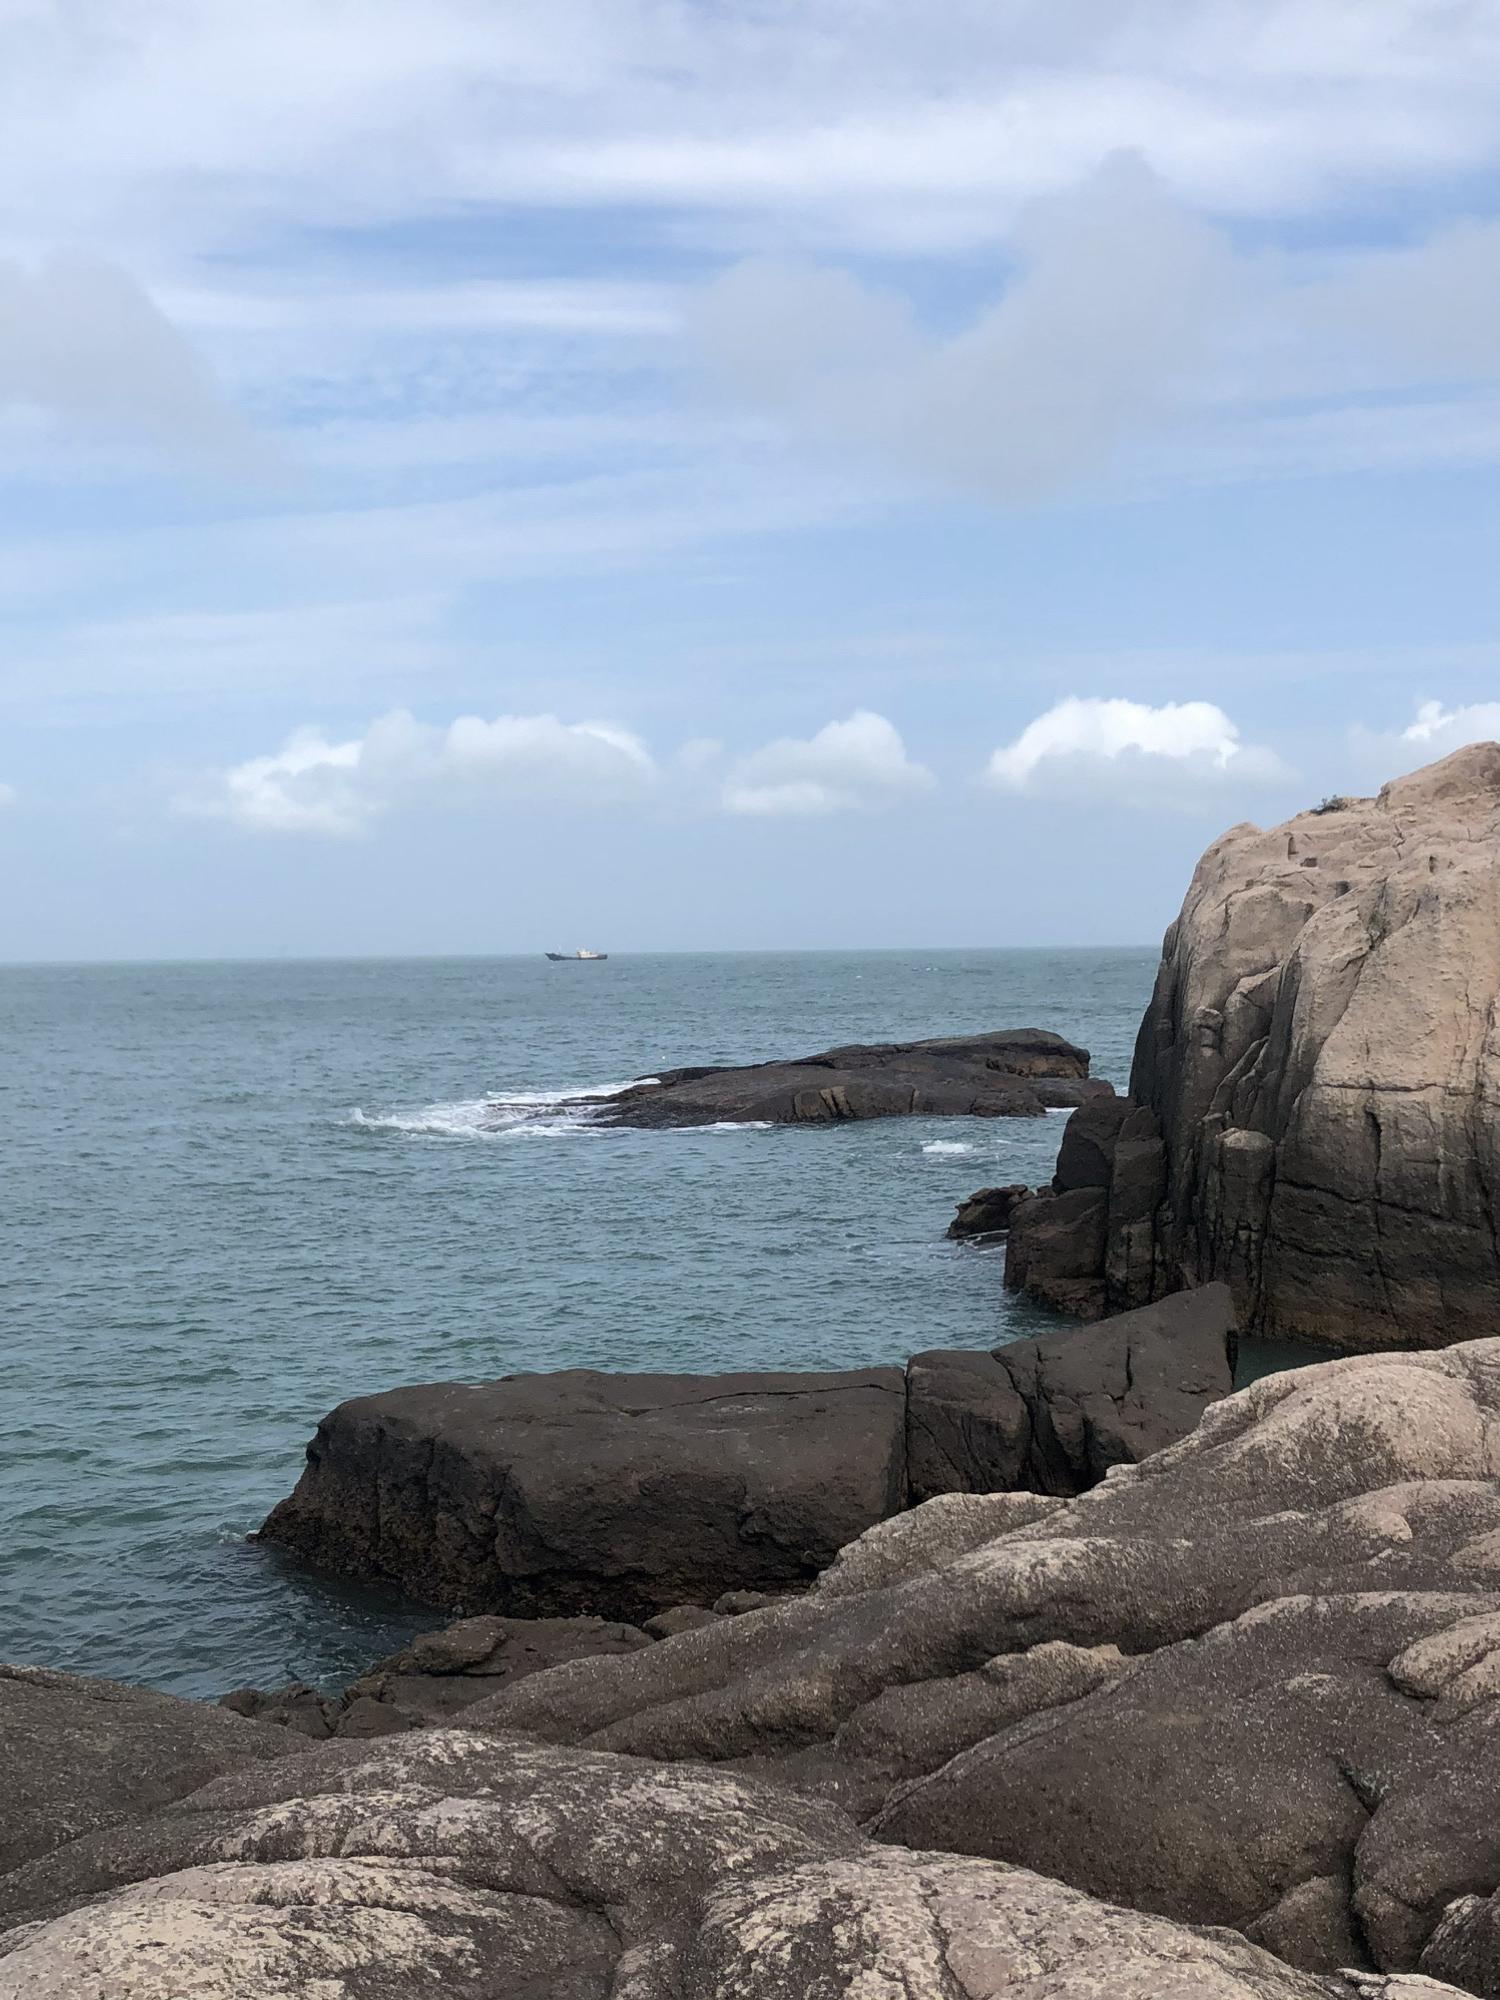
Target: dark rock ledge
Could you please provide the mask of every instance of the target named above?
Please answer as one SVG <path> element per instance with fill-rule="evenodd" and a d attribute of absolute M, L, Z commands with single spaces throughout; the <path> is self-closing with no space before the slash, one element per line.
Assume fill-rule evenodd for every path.
<path fill-rule="evenodd" d="M 890 1116 L 1039 1117 L 1049 1108 L 1068 1108 L 1113 1091 L 1111 1084 L 1089 1077 L 1089 1053 L 1044 1029 L 1025 1029 L 902 1043 L 844 1046 L 806 1057 L 737 1067 L 674 1068 L 605 1100 L 578 1100 L 603 1124 L 648 1128 L 674 1128 L 726 1122 L 825 1123 Z"/>
<path fill-rule="evenodd" d="M 676 1606 L 712 1606 L 728 1591 L 800 1591 L 865 1529 L 936 1493 L 1026 1489 L 1067 1496 L 1186 1434 L 1209 1404 L 1233 1387 L 1228 1288 L 1211 1286 L 1103 1324 L 982 1352 L 923 1352 L 904 1369 L 724 1376 L 612 1375 L 583 1371 L 401 1389 L 344 1403 L 318 1426 L 298 1488 L 269 1515 L 261 1534 L 325 1570 L 393 1583 L 444 1611 L 534 1619 L 592 1617 L 636 1626 Z"/>

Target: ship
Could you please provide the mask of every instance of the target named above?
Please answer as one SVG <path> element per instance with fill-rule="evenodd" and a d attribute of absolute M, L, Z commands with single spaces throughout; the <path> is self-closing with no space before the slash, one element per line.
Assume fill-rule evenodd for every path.
<path fill-rule="evenodd" d="M 548 952 L 545 955 L 548 960 L 554 962 L 601 962 L 608 959 L 608 953 L 581 947 L 572 953 Z"/>

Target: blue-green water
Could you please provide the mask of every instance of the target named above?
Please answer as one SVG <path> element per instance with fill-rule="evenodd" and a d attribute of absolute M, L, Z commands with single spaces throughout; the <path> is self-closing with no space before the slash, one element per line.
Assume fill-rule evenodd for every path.
<path fill-rule="evenodd" d="M 1156 957 L 1146 951 L 627 956 L 583 966 L 522 959 L 0 968 L 0 1311 L 5 1363 L 0 1411 L 0 1655 L 202 1693 L 296 1677 L 337 1682 L 432 1617 L 316 1580 L 243 1538 L 295 1479 L 314 1422 L 341 1398 L 407 1382 L 585 1365 L 609 1369 L 824 1368 L 897 1361 L 921 1346 L 996 1344 L 1037 1324 L 1001 1290 L 1001 1256 L 943 1242 L 954 1202 L 977 1185 L 1049 1175 L 1061 1121 L 898 1120 L 824 1129 L 602 1130 L 554 1108 L 557 1094 L 650 1074 L 656 1066 L 804 1053 L 832 1043 L 1041 1025 L 1090 1046 L 1096 1072 L 1122 1085 Z M 498 1118 L 483 1107 L 493 1094 L 518 1100 Z"/>

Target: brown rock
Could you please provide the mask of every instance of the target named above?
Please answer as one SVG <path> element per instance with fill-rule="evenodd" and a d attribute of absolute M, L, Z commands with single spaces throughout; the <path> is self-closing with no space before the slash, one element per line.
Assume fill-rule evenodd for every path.
<path fill-rule="evenodd" d="M 1111 1147 L 1098 1137 L 1114 1108 L 1090 1103 L 1068 1122 L 1058 1181 L 1103 1190 L 1103 1204 L 1078 1195 L 1072 1211 L 1017 1210 L 1009 1241 L 1008 1280 L 1068 1312 L 1118 1311 L 1189 1283 L 1229 1282 L 1245 1332 L 1363 1350 L 1412 1344 L 1434 1347 L 1489 1332 L 1500 1269 L 1500 770 L 1500 744 L 1476 744 L 1384 788 L 1377 798 L 1339 800 L 1268 830 L 1242 824 L 1221 837 L 1200 861 L 1178 919 L 1167 933 L 1155 990 L 1137 1042 L 1129 1110 Z"/>

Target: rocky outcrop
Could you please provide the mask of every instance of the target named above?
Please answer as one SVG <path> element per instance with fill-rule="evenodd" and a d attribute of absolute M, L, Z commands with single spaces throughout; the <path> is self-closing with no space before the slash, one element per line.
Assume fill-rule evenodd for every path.
<path fill-rule="evenodd" d="M 1026 1488 L 1069 1494 L 1189 1431 L 1208 1401 L 1229 1391 L 1227 1293 L 1218 1288 L 1101 1326 L 981 1353 L 929 1351 L 901 1369 L 818 1375 L 635 1376 L 577 1372 L 395 1390 L 343 1404 L 318 1426 L 298 1488 L 269 1515 L 261 1534 L 326 1569 L 398 1583 L 419 1600 L 448 1610 L 497 1613 L 517 1626 L 490 1670 L 505 1672 L 532 1647 L 568 1646 L 606 1620 L 640 1626 L 664 1614 L 690 1618 L 693 1608 L 743 1609 L 743 1593 L 800 1591 L 867 1527 L 938 1491 Z M 310 1691 L 285 1690 L 274 1699 L 275 1718 L 318 1733 L 323 1709 Z M 520 1632 L 526 1620 L 554 1621 L 550 1637 Z"/>
<path fill-rule="evenodd" d="M 983 1493 L 1018 1489 L 1073 1496 L 1097 1484 L 1116 1464 L 1134 1464 L 1191 1433 L 1208 1406 L 1233 1390 L 1235 1341 L 1229 1288 L 1215 1284 L 1089 1327 L 1014 1343 L 987 1354 L 934 1350 L 914 1357 L 908 1367 L 908 1480 L 914 1502 L 952 1491 Z"/>
<path fill-rule="evenodd" d="M 618 1660 L 581 1662 L 528 1681 L 469 1711 L 471 1724 L 643 1757 L 764 1771 L 837 1801 L 889 1842 L 1001 1860 L 1179 1922 L 1230 1926 L 1318 1976 L 1344 1965 L 1466 1979 L 1492 1997 L 1500 1837 L 1500 1339 L 1430 1353 L 1350 1359 L 1264 1379 L 1209 1409 L 1191 1437 L 1071 1500 L 1019 1494 L 949 1494 L 870 1530 L 800 1599 Z"/>
<path fill-rule="evenodd" d="M 1027 1029 L 914 1042 L 842 1047 L 804 1058 L 738 1067 L 673 1069 L 603 1100 L 585 1100 L 597 1123 L 653 1128 L 684 1127 L 727 1122 L 824 1123 L 889 1116 L 1041 1116 L 1047 1108 L 1075 1106 L 1094 1096 L 1113 1094 L 1109 1084 L 1089 1078 L 1089 1054 L 1048 1031 Z"/>
<path fill-rule="evenodd" d="M 280 1759 L 303 1747 L 278 1730 L 244 1722 L 213 1708 L 152 1691 L 36 1668 L 0 1666 L 0 1767 L 4 1770 L 0 1834 L 0 1872 L 93 1830 L 195 1791 L 212 1777 L 246 1764 Z"/>
<path fill-rule="evenodd" d="M 333 1736 L 366 1737 L 446 1724 L 467 1707 L 530 1674 L 571 1660 L 634 1651 L 651 1644 L 655 1635 L 629 1625 L 589 1617 L 532 1620 L 479 1616 L 416 1637 L 408 1647 L 373 1667 L 337 1696 L 328 1696 L 303 1683 L 268 1692 L 245 1687 L 221 1698 L 220 1706 L 239 1714 L 290 1728 L 318 1741 Z"/>
<path fill-rule="evenodd" d="M 1003 1234 L 1008 1230 L 1013 1209 L 1031 1194 L 1031 1190 L 1022 1184 L 1011 1184 L 1004 1186 L 979 1189 L 960 1203 L 945 1235 L 952 1240 L 973 1240 Z"/>
<path fill-rule="evenodd" d="M 1117 1311 L 1190 1284 L 1222 1279 L 1232 1286 L 1243 1331 L 1355 1349 L 1444 1344 L 1490 1331 L 1500 1259 L 1500 746 L 1481 743 L 1389 785 L 1374 799 L 1336 800 L 1267 831 L 1247 824 L 1228 831 L 1204 856 L 1165 944 L 1156 987 L 1137 1042 L 1129 1101 L 1087 1106 L 1069 1122 L 1053 1196 L 1017 1208 L 1008 1241 L 1009 1281 L 1070 1312 Z"/>
<path fill-rule="evenodd" d="M 1227 1931 L 1207 1932 L 1100 1903 L 1057 1882 L 988 1861 L 872 1845 L 836 1807 L 736 1776 L 444 1729 L 368 1743 L 321 1744 L 285 1765 L 225 1778 L 177 1804 L 0 1878 L 0 2000 L 108 1994 L 111 2000 L 287 2000 L 315 1994 L 343 2000 L 723 2000 L 812 2000 L 853 1994 L 951 2000 L 1307 2000 L 1456 2000 L 1454 1989 L 1420 1981 L 1303 1974 Z"/>
<path fill-rule="evenodd" d="M 801 1588 L 851 1539 L 905 1504 L 905 1382 L 901 1369 L 857 1372 L 704 1376 L 612 1375 L 583 1371 L 401 1389 L 344 1403 L 319 1425 L 301 1481 L 266 1521 L 261 1534 L 324 1568 L 396 1582 L 420 1601 L 449 1609 L 544 1617 L 584 1615 L 635 1623 L 680 1603 L 711 1604 L 726 1591 Z"/>

